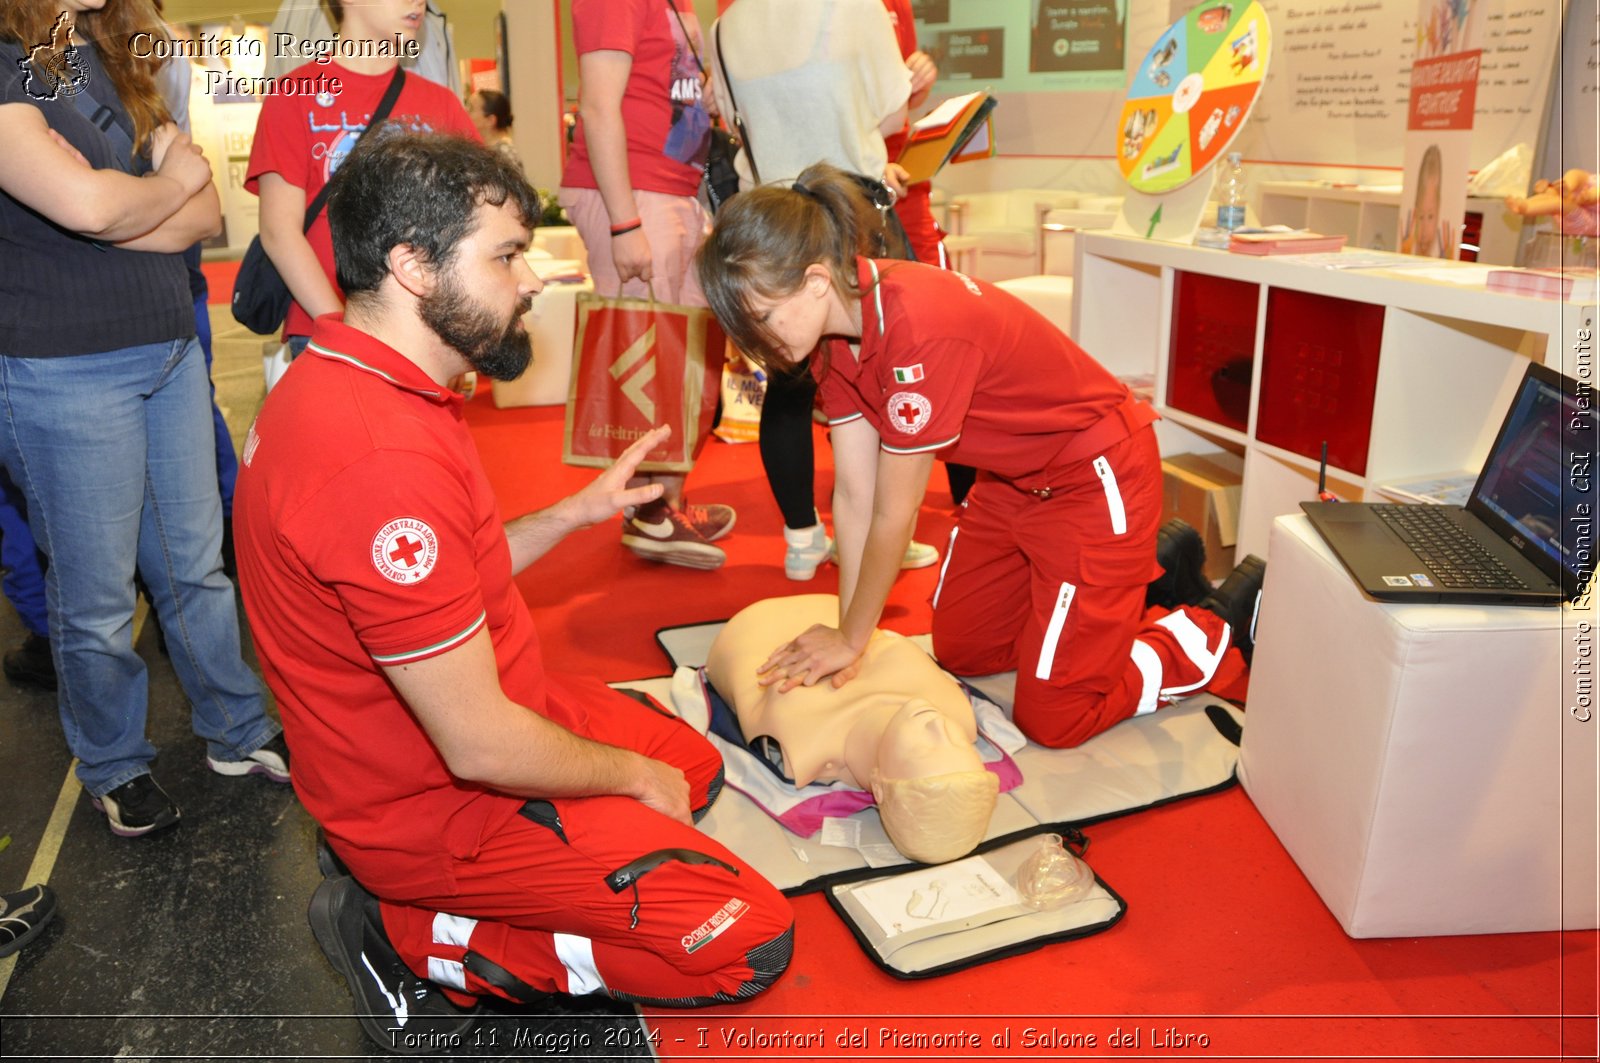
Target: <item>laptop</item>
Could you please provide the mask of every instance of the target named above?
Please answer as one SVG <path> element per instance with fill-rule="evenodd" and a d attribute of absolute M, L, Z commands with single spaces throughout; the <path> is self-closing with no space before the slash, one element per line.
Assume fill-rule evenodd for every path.
<path fill-rule="evenodd" d="M 1304 502 L 1300 506 L 1363 591 L 1380 602 L 1555 605 L 1580 594 L 1594 569 L 1597 484 L 1592 462 L 1597 443 L 1593 390 L 1541 365 L 1530 363 L 1466 504 Z"/>

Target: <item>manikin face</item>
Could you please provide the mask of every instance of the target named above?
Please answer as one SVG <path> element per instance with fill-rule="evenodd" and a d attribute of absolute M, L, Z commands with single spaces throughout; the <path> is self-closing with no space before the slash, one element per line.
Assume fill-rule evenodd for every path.
<path fill-rule="evenodd" d="M 832 303 L 831 278 L 825 265 L 814 264 L 807 269 L 802 285 L 789 295 L 771 299 L 753 294 L 748 303 L 751 314 L 775 335 L 781 345 L 783 356 L 793 364 L 802 361 L 814 351 L 824 333 Z"/>
<path fill-rule="evenodd" d="M 421 299 L 418 312 L 426 325 L 467 359 L 473 368 L 496 380 L 513 379 L 527 367 L 532 345 L 521 319 L 544 285 L 523 258 L 532 237 L 509 201 L 498 206 L 482 203 L 477 209 L 477 226 L 456 248 L 455 257 L 444 269 L 433 291 Z"/>
<path fill-rule="evenodd" d="M 953 721 L 930 702 L 917 698 L 909 701 L 890 720 L 885 729 L 879 749 L 877 771 L 879 778 L 894 779 L 922 778 L 982 769 L 982 764 L 973 742 Z"/>

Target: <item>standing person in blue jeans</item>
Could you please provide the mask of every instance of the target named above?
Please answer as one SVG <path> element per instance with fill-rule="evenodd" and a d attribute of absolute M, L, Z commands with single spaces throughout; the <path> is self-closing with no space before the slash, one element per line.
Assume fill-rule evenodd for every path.
<path fill-rule="evenodd" d="M 25 630 L 23 641 L 3 654 L 3 673 L 12 684 L 25 689 L 54 691 L 57 685 L 50 647 L 45 592 L 44 562 L 30 532 L 23 498 L 4 469 L 0 467 L 0 589 L 15 608 Z"/>
<path fill-rule="evenodd" d="M 0 462 L 23 493 L 34 538 L 49 560 L 46 589 L 63 727 L 81 781 L 118 835 L 138 836 L 176 824 L 180 811 L 149 773 L 156 750 L 144 735 L 148 693 L 144 664 L 131 647 L 135 567 L 144 574 L 211 769 L 225 775 L 259 774 L 287 783 L 290 769 L 278 726 L 265 715 L 260 683 L 242 660 L 233 590 L 221 567 L 222 520 L 207 383 L 181 252 L 219 228 L 220 206 L 204 157 L 170 121 L 148 65 L 135 59 L 125 44 L 135 33 L 160 31 L 144 0 L 16 0 L 0 9 L 0 190 L 0 356 Z"/>
<path fill-rule="evenodd" d="M 25 629 L 24 638 L 0 658 L 7 681 L 22 689 L 55 692 L 57 685 L 46 612 L 44 563 L 33 540 L 20 491 L 0 469 L 0 589 L 16 609 Z M 239 468 L 227 422 L 216 402 L 214 383 L 211 390 L 219 488 L 223 507 L 224 530 L 222 554 L 225 572 L 234 577 L 231 527 L 232 501 Z M 157 69 L 157 86 L 176 124 L 183 133 L 189 133 L 190 62 L 174 56 Z M 198 242 L 183 252 L 194 309 L 196 330 L 209 375 L 213 359 L 207 283 L 201 268 L 201 246 Z M 154 0 L 158 13 L 163 9 L 162 0 Z"/>

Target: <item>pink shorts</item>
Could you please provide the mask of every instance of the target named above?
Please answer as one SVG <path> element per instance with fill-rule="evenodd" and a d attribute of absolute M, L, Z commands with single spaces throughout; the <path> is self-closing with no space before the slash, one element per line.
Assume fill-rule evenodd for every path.
<path fill-rule="evenodd" d="M 563 187 L 558 192 L 559 201 L 585 244 L 595 291 L 600 294 L 648 297 L 653 293 L 655 300 L 681 305 L 703 307 L 708 306 L 693 268 L 693 257 L 709 231 L 708 219 L 696 198 L 646 191 L 634 191 L 635 199 L 646 238 L 651 246 L 653 279 L 650 286 L 635 278 L 621 287 L 611 256 L 610 219 L 598 189 Z"/>

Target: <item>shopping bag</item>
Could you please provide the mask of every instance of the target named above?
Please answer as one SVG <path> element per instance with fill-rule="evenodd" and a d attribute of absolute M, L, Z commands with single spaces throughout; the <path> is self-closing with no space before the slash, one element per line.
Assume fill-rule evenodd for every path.
<path fill-rule="evenodd" d="M 578 293 L 573 363 L 566 413 L 563 461 L 570 465 L 607 467 L 627 446 L 657 424 L 671 425 L 672 435 L 647 455 L 639 470 L 645 472 L 688 472 L 710 430 L 719 391 L 718 381 L 725 358 L 726 338 L 709 309 L 666 304 L 649 299 Z"/>
<path fill-rule="evenodd" d="M 748 443 L 758 441 L 761 411 L 766 391 L 766 373 L 742 357 L 733 357 L 724 362 L 721 377 L 722 413 L 712 433 L 727 443 Z"/>

